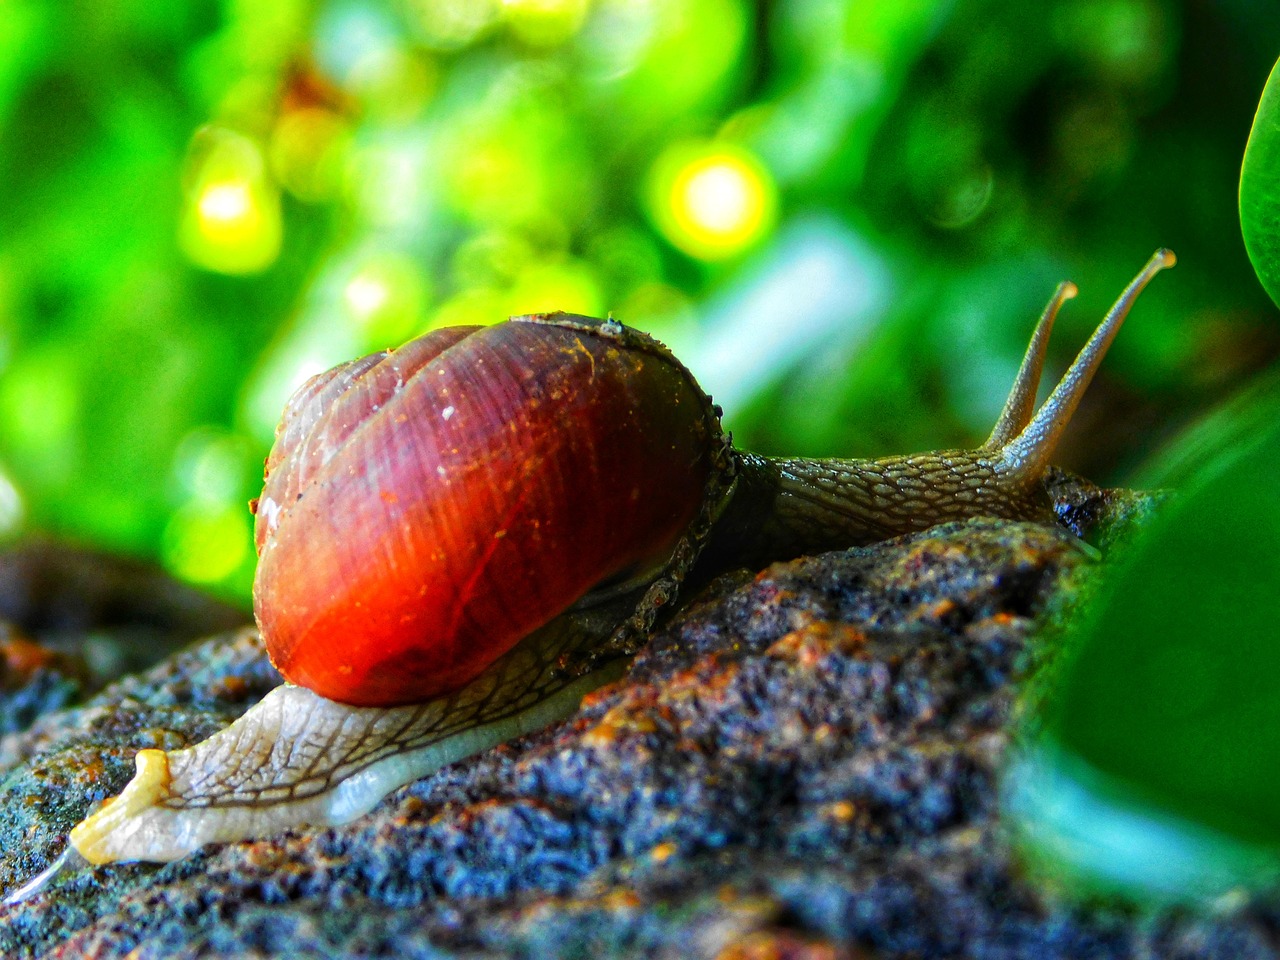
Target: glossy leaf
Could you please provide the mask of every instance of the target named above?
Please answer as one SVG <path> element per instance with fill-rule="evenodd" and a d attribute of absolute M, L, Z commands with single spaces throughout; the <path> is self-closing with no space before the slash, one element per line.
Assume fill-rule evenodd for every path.
<path fill-rule="evenodd" d="M 1247 251 L 1261 283 L 1275 303 L 1280 304 L 1280 61 L 1273 70 L 1263 91 L 1245 153 L 1240 182 L 1240 210 L 1241 226 Z"/>
<path fill-rule="evenodd" d="M 1043 734 L 1009 780 L 1011 800 L 1031 849 L 1092 882 L 1123 887 L 1139 895 L 1183 900 L 1220 893 L 1235 886 L 1268 883 L 1280 870 L 1280 569 L 1280 502 L 1275 495 L 1275 465 L 1280 462 L 1280 391 L 1273 390 L 1237 421 L 1263 427 L 1207 447 L 1217 451 L 1171 504 L 1109 588 L 1062 673 L 1043 718 Z"/>

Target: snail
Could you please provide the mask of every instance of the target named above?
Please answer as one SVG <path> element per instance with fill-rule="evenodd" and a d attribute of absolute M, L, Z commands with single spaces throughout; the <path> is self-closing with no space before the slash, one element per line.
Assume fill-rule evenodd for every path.
<path fill-rule="evenodd" d="M 1011 391 L 989 438 L 979 447 L 870 460 L 773 458 L 737 451 L 721 428 L 720 413 L 687 370 L 662 344 L 615 321 L 560 314 L 518 316 L 495 326 L 436 330 L 400 348 L 340 365 L 302 385 L 283 414 L 256 509 L 255 611 L 269 655 L 287 680 L 228 728 L 185 750 L 139 752 L 136 775 L 119 796 L 71 830 L 70 844 L 88 862 L 178 859 L 211 842 L 247 839 L 301 826 L 339 825 L 369 811 L 390 791 L 453 761 L 571 714 L 585 693 L 617 677 L 696 563 L 743 565 L 862 544 L 977 515 L 1057 522 L 1043 480 L 1056 444 L 1131 306 L 1147 282 L 1176 258 L 1160 249 L 1123 292 L 1042 406 L 1034 406 L 1052 324 L 1075 285 L 1059 284 L 1035 329 Z"/>

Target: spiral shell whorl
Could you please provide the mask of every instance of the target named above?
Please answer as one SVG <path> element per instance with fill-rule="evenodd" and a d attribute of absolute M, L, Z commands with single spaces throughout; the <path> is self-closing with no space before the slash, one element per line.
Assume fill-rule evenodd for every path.
<path fill-rule="evenodd" d="M 288 679 L 342 702 L 377 706 L 419 700 L 467 682 L 524 635 L 562 611 L 602 580 L 663 561 L 701 505 L 710 467 L 712 413 L 684 370 L 662 352 L 633 349 L 588 327 L 514 322 L 491 327 L 439 330 L 398 350 L 347 364 L 304 385 L 284 416 L 258 511 L 259 568 L 254 604 L 273 660 Z"/>

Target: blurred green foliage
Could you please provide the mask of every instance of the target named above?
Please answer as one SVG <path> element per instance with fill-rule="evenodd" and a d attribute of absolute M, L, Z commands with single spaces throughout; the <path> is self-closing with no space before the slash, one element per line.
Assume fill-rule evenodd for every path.
<path fill-rule="evenodd" d="M 1182 265 L 1147 294 L 1106 364 L 1062 456 L 1106 481 L 1261 369 L 1280 351 L 1275 313 L 1253 279 L 1235 223 L 1235 175 L 1258 91 L 1280 44 L 1280 23 L 1266 4 L 1115 0 L 858 2 L 854 0 L 194 0 L 182 2 L 11 0 L 0 31 L 0 529 L 46 529 L 161 558 L 176 574 L 244 597 L 253 571 L 248 501 L 282 404 L 304 376 L 439 324 L 495 321 L 510 313 L 562 309 L 615 316 L 667 339 L 728 405 L 728 422 L 746 446 L 798 453 L 874 454 L 967 442 L 986 434 L 1014 372 L 1033 319 L 1059 279 L 1075 278 L 1083 291 L 1061 320 L 1057 355 L 1067 356 L 1153 248 L 1172 246 Z"/>

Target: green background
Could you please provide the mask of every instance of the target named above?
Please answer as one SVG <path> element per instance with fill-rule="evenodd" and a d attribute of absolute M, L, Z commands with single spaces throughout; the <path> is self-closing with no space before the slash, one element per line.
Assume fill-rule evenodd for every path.
<path fill-rule="evenodd" d="M 135 0 L 10 0 L 0 21 L 0 533 L 46 531 L 159 559 L 178 575 L 244 599 L 254 569 L 246 501 L 256 493 L 276 416 L 301 376 L 435 326 L 559 308 L 614 316 L 669 340 L 726 408 L 727 422 L 744 446 L 781 453 L 870 455 L 974 442 L 989 430 L 1038 310 L 1061 278 L 1082 288 L 1061 319 L 1054 355 L 1065 359 L 1156 246 L 1173 247 L 1181 264 L 1144 294 L 1068 437 L 1059 460 L 1104 481 L 1121 479 L 1188 423 L 1243 387 L 1280 352 L 1276 312 L 1254 278 L 1239 235 L 1235 197 L 1240 160 L 1258 96 L 1280 44 L 1280 17 L 1271 4 L 1095 0 L 1038 3 L 679 0 L 223 0 L 166 4 Z"/>

